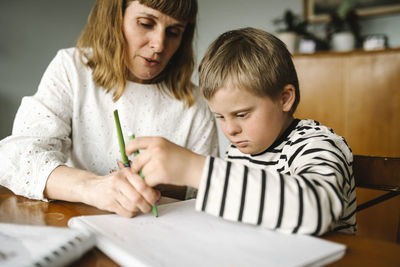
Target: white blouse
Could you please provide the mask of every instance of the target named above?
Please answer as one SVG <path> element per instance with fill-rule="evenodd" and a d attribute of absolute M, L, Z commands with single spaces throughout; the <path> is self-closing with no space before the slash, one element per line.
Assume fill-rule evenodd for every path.
<path fill-rule="evenodd" d="M 57 166 L 64 165 L 86 170 L 105 176 L 111 171 L 117 169 L 117 160 L 121 160 L 113 113 L 114 109 L 118 109 L 121 125 L 125 140 L 128 140 L 128 132 L 132 132 L 137 136 L 160 136 L 202 155 L 218 155 L 217 132 L 214 117 L 196 88 L 195 93 L 195 104 L 188 109 L 182 101 L 176 100 L 165 88 L 165 84 L 139 84 L 128 81 L 123 95 L 117 102 L 113 102 L 111 92 L 107 93 L 93 82 L 91 69 L 82 64 L 76 47 L 60 50 L 50 64 L 44 74 L 35 95 L 23 98 L 14 122 L 12 135 L 0 141 L 0 184 L 10 189 L 16 194 L 35 199 L 45 200 L 43 193 L 48 176 Z"/>

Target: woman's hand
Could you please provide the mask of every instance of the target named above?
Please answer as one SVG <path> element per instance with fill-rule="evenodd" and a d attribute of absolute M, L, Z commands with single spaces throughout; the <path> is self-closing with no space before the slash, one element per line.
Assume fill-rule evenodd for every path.
<path fill-rule="evenodd" d="M 139 175 L 131 171 L 130 168 L 122 168 L 120 171 L 114 172 L 106 176 L 100 176 L 95 179 L 89 180 L 87 181 L 89 190 L 87 196 L 88 203 L 101 209 L 114 212 L 125 217 L 135 217 L 138 211 L 145 213 L 151 212 L 151 206 L 155 204 L 160 197 L 160 193 L 147 185 Z"/>
<path fill-rule="evenodd" d="M 160 184 L 168 184 L 190 186 L 196 188 L 198 188 L 205 160 L 205 156 L 197 154 L 183 147 L 177 145 L 161 137 L 138 137 L 126 144 L 126 154 L 131 155 L 134 151 L 143 150 L 140 154 L 136 156 L 131 166 L 132 172 L 138 173 L 141 169 L 145 177 L 145 180 L 148 185 L 153 186 Z"/>
<path fill-rule="evenodd" d="M 116 213 L 125 217 L 134 217 L 139 211 L 146 213 L 151 211 L 151 205 L 154 205 L 160 197 L 160 192 L 148 186 L 140 176 L 129 168 L 124 167 L 117 171 L 105 176 L 98 176 L 92 173 L 85 171 L 71 168 L 64 166 L 58 166 L 52 173 L 48 179 L 44 193 L 48 198 L 55 199 L 78 202 L 82 202 L 100 209 Z"/>

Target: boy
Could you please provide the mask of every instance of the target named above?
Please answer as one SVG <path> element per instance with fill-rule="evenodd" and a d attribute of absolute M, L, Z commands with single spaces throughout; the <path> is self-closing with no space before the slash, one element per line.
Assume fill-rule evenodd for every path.
<path fill-rule="evenodd" d="M 352 153 L 343 138 L 337 135 L 330 129 L 312 120 L 302 120 L 294 119 L 293 114 L 300 100 L 297 75 L 289 52 L 280 40 L 264 31 L 252 28 L 245 28 L 224 33 L 214 41 L 208 49 L 199 67 L 200 88 L 217 119 L 224 134 L 232 144 L 226 154 L 226 159 L 202 156 L 157 137 L 148 137 L 138 138 L 126 146 L 129 154 L 138 149 L 146 149 L 133 163 L 133 171 L 142 170 L 150 186 L 163 183 L 192 186 L 198 189 L 196 209 L 225 219 L 258 225 L 288 233 L 298 233 L 320 235 L 328 231 L 341 231 L 353 234 L 356 230 L 355 213 L 356 205 L 355 184 L 352 172 Z"/>

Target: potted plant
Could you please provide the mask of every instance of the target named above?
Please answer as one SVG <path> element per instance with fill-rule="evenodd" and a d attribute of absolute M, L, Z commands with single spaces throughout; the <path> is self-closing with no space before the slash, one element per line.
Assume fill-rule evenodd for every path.
<path fill-rule="evenodd" d="M 307 30 L 308 22 L 307 20 L 302 21 L 299 17 L 293 14 L 290 10 L 286 10 L 283 17 L 278 19 L 274 19 L 274 24 L 277 25 L 283 24 L 285 27 L 277 29 L 277 37 L 281 39 L 286 45 L 288 49 L 291 53 L 298 51 L 299 46 L 299 42 L 306 40 L 313 42 L 314 46 L 314 50 L 328 50 L 328 43 L 324 40 L 317 37 L 312 33 Z"/>
<path fill-rule="evenodd" d="M 286 27 L 277 29 L 277 37 L 283 41 L 286 45 L 288 49 L 291 53 L 293 53 L 297 51 L 299 41 L 299 37 L 297 31 L 296 31 L 299 23 L 298 19 L 290 10 L 286 10 L 284 14 L 283 18 L 279 18 L 274 20 L 274 25 L 280 25 L 282 24 Z"/>
<path fill-rule="evenodd" d="M 330 44 L 332 49 L 336 51 L 348 51 L 361 46 L 362 39 L 360 33 L 359 18 L 354 8 L 355 2 L 354 0 L 344 0 L 338 8 L 337 11 L 330 14 L 330 20 L 326 27 L 327 39 Z"/>

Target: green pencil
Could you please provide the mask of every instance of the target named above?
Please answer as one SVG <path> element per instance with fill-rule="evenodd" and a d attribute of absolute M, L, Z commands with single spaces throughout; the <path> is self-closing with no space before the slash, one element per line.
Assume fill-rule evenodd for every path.
<path fill-rule="evenodd" d="M 122 161 L 125 167 L 130 167 L 129 160 L 126 154 L 125 145 L 122 131 L 119 118 L 118 111 L 119 110 L 114 110 L 114 118 L 116 125 L 117 132 L 120 150 L 122 158 Z M 156 205 L 152 205 L 152 211 L 154 215 L 154 216 L 158 217 L 158 210 Z M 144 180 L 144 174 L 143 176 L 141 169 L 139 173 Z M 136 136 L 132 135 L 131 134 L 130 139 L 134 139 L 135 137 Z M 140 152 L 136 151 L 135 150 L 134 154 L 135 156 Z"/>
<path fill-rule="evenodd" d="M 158 209 L 156 205 L 152 205 L 152 211 L 155 216 L 158 217 Z M 132 140 L 135 138 L 135 135 L 131 133 L 129 135 L 129 139 Z M 140 169 L 139 174 L 144 180 L 145 178 L 145 177 Z M 135 158 L 139 153 L 139 151 L 135 151 L 134 154 Z"/>
<path fill-rule="evenodd" d="M 118 139 L 119 143 L 120 151 L 122 157 L 122 161 L 123 163 L 126 167 L 130 167 L 129 161 L 127 155 L 126 156 L 125 145 L 123 135 L 120 123 L 118 112 L 118 110 L 114 110 L 114 118 L 116 125 Z"/>

